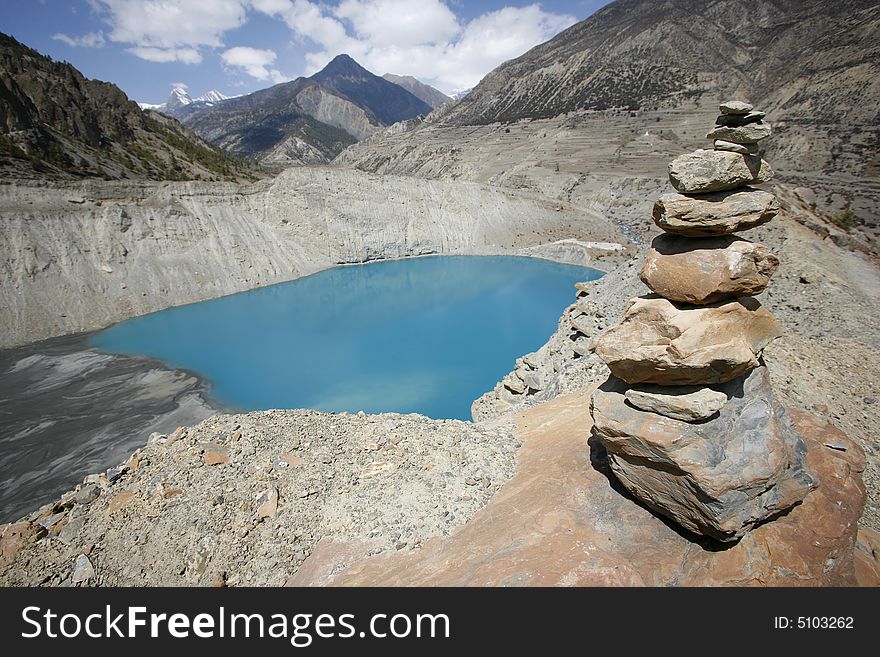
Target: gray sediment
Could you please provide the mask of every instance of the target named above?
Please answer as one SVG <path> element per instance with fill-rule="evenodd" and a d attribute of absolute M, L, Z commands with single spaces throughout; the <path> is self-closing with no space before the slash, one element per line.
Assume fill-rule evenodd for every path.
<path fill-rule="evenodd" d="M 154 359 L 105 353 L 88 345 L 91 332 L 45 340 L 0 352 L 0 523 L 13 521 L 80 483 L 84 476 L 116 465 L 144 443 L 152 432 L 168 433 L 180 426 L 192 425 L 216 413 L 228 410 L 210 396 L 210 384 L 192 372 L 173 369 Z"/>

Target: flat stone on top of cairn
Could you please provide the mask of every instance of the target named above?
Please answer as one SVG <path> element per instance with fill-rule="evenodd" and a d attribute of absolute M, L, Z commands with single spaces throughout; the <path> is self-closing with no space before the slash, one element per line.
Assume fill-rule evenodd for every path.
<path fill-rule="evenodd" d="M 719 108 L 722 114 L 733 115 L 739 115 L 746 114 L 753 110 L 753 105 L 743 101 L 734 100 L 732 101 L 727 101 L 720 103 Z"/>
<path fill-rule="evenodd" d="M 655 238 L 639 277 L 657 294 L 631 300 L 620 324 L 608 330 L 599 341 L 595 352 L 608 364 L 613 376 L 594 393 L 591 403 L 594 434 L 605 447 L 612 472 L 627 490 L 651 508 L 690 530 L 726 542 L 735 541 L 756 525 L 802 501 L 817 484 L 806 468 L 806 442 L 792 427 L 784 408 L 774 399 L 762 357 L 763 348 L 782 333 L 778 322 L 752 295 L 762 292 L 777 268 L 778 260 L 765 246 L 731 235 L 770 221 L 780 208 L 773 194 L 748 185 L 769 181 L 773 169 L 759 156 L 756 144 L 772 132 L 762 113 L 744 101 L 728 101 L 720 104 L 721 113 L 709 138 L 714 139 L 714 150 L 701 149 L 675 158 L 669 166 L 669 180 L 678 193 L 663 195 L 654 205 L 653 220 L 666 233 Z"/>

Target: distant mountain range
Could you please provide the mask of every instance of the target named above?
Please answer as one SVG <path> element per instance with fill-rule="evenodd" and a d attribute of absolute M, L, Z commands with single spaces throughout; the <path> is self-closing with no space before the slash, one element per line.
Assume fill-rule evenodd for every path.
<path fill-rule="evenodd" d="M 164 104 L 154 104 L 139 102 L 138 105 L 143 109 L 149 109 L 159 111 L 168 115 L 175 116 L 176 111 L 184 107 L 195 104 L 205 106 L 209 106 L 214 103 L 233 98 L 233 96 L 227 96 L 216 90 L 211 90 L 201 96 L 194 98 L 190 97 L 186 90 L 181 87 L 175 87 Z"/>
<path fill-rule="evenodd" d="M 239 156 L 253 160 L 271 171 L 294 165 L 327 163 L 348 146 L 371 135 L 383 127 L 430 113 L 445 95 L 413 78 L 400 76 L 399 83 L 372 74 L 347 55 L 338 55 L 323 69 L 309 78 L 301 78 L 236 98 L 202 97 L 192 100 L 181 90 L 177 90 L 161 110 L 175 117 L 202 137 Z"/>
<path fill-rule="evenodd" d="M 7 177 L 75 178 L 83 177 L 175 180 L 192 179 L 234 179 L 252 175 L 243 162 L 201 139 L 173 119 L 153 111 L 143 111 L 115 85 L 86 78 L 70 64 L 55 61 L 20 43 L 11 36 L 0 34 L 0 171 Z"/>

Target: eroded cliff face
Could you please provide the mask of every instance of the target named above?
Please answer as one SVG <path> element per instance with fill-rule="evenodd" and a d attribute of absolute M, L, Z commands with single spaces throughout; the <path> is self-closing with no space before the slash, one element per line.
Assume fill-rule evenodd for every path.
<path fill-rule="evenodd" d="M 624 243 L 625 239 L 600 215 L 574 209 L 567 204 L 470 183 L 417 180 L 333 169 L 291 169 L 272 180 L 245 186 L 228 183 L 145 183 L 9 184 L 0 187 L 0 348 L 58 335 L 95 329 L 132 316 L 297 278 L 336 264 L 431 254 L 479 254 L 508 253 L 565 238 Z"/>
<path fill-rule="evenodd" d="M 381 127 L 375 119 L 371 122 L 370 117 L 364 109 L 346 100 L 339 96 L 328 92 L 319 85 L 305 87 L 296 97 L 297 103 L 313 118 L 346 131 L 358 140 L 367 138 Z"/>

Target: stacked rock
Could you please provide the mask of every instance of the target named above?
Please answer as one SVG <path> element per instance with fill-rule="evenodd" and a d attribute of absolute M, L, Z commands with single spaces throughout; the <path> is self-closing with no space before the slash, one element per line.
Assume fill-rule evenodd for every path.
<path fill-rule="evenodd" d="M 806 445 L 773 395 L 761 352 L 782 330 L 771 314 L 752 296 L 763 291 L 780 263 L 766 247 L 732 234 L 771 221 L 780 207 L 774 195 L 749 185 L 769 181 L 773 171 L 758 153 L 757 142 L 770 135 L 771 127 L 750 104 L 736 101 L 720 104 L 721 113 L 708 137 L 714 139 L 714 150 L 701 149 L 674 159 L 669 166 L 669 178 L 676 193 L 665 193 L 654 205 L 653 220 L 665 232 L 654 239 L 639 277 L 655 294 L 631 300 L 621 322 L 603 335 L 596 350 L 613 374 L 592 396 L 593 433 L 606 448 L 611 470 L 624 487 L 645 504 L 689 530 L 722 541 L 735 541 L 751 528 L 800 502 L 816 484 L 805 467 Z"/>

